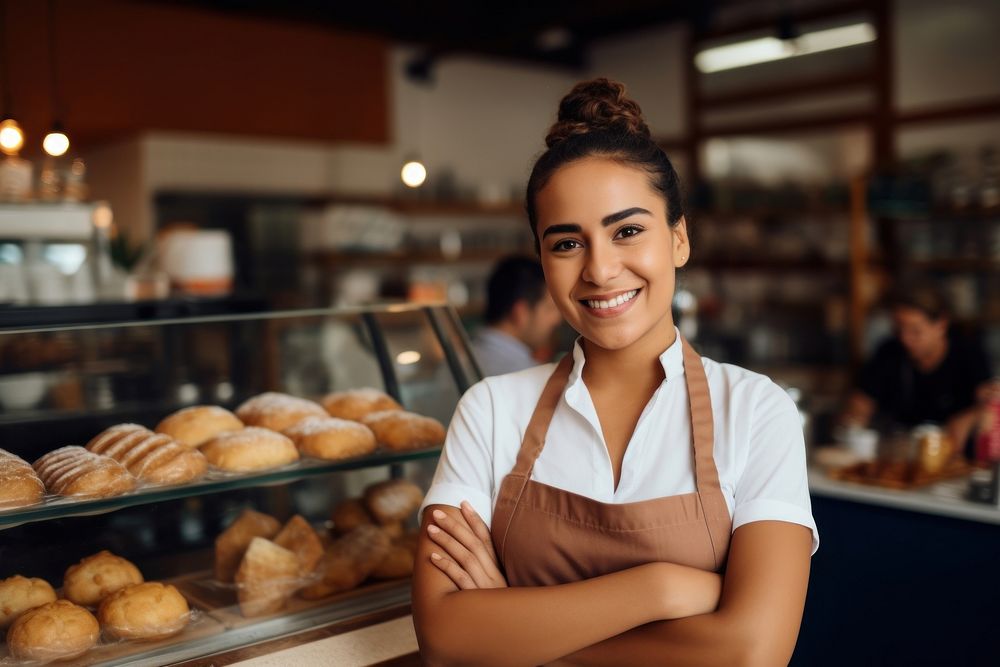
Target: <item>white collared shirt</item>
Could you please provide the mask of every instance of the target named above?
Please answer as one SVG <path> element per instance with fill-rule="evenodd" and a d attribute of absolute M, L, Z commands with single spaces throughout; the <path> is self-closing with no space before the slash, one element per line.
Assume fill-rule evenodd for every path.
<path fill-rule="evenodd" d="M 695 483 L 688 397 L 684 376 L 682 347 L 678 331 L 676 341 L 659 356 L 666 376 L 643 411 L 624 454 L 619 485 L 615 490 L 612 465 L 591 395 L 582 378 L 585 357 L 578 340 L 573 349 L 574 364 L 565 391 L 552 417 L 544 447 L 532 471 L 533 480 L 606 503 L 627 503 L 694 492 Z M 813 553 L 818 547 L 818 533 L 811 511 L 803 434 L 798 410 L 789 395 L 764 375 L 702 357 L 710 391 L 714 422 L 714 455 L 722 490 L 733 521 L 733 530 L 754 521 L 779 520 L 807 526 L 813 533 Z M 466 499 L 489 526 L 502 479 L 512 470 L 529 420 L 555 364 L 548 364 L 518 372 L 484 379 L 468 390 L 457 405 L 432 484 L 419 510 L 435 503 L 456 506 Z"/>
<path fill-rule="evenodd" d="M 476 332 L 471 345 L 473 353 L 485 377 L 504 374 L 518 371 L 537 366 L 538 362 L 532 356 L 530 347 L 517 338 L 496 328 L 486 326 Z"/>

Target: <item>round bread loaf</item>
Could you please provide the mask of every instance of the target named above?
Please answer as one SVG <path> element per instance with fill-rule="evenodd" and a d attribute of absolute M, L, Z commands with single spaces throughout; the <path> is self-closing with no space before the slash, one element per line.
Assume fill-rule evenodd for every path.
<path fill-rule="evenodd" d="M 127 560 L 105 550 L 82 559 L 78 564 L 69 567 L 64 576 L 63 595 L 72 602 L 89 607 L 95 607 L 107 596 L 127 586 L 143 582 L 143 576 L 136 566 Z"/>
<path fill-rule="evenodd" d="M 294 444 L 288 437 L 265 428 L 248 427 L 239 431 L 226 432 L 214 438 L 203 445 L 201 450 L 212 465 L 227 471 L 244 472 L 276 468 L 293 462 L 299 459 L 299 454 Z"/>
<path fill-rule="evenodd" d="M 375 520 L 366 508 L 362 499 L 358 498 L 353 498 L 344 501 L 335 506 L 331 514 L 331 518 L 333 522 L 333 530 L 340 535 L 345 535 L 360 525 L 373 524 Z"/>
<path fill-rule="evenodd" d="M 9 509 L 37 504 L 43 500 L 45 489 L 44 485 L 32 466 L 18 456 L 4 450 L 0 449 L 0 511 Z"/>
<path fill-rule="evenodd" d="M 93 438 L 86 447 L 89 451 L 111 457 L 123 465 L 137 478 L 152 484 L 179 484 L 191 481 L 204 475 L 207 469 L 207 461 L 202 453 L 179 444 L 169 436 L 151 431 L 137 424 L 120 424 L 106 430 Z"/>
<path fill-rule="evenodd" d="M 39 578 L 29 578 L 19 575 L 15 575 L 0 581 L 0 630 L 8 628 L 19 615 L 28 610 L 56 600 L 56 594 L 48 582 Z"/>
<path fill-rule="evenodd" d="M 367 415 L 372 413 L 387 410 L 402 410 L 403 408 L 397 401 L 387 394 L 374 388 L 361 388 L 350 390 L 330 393 L 321 400 L 322 405 L 331 416 L 349 420 L 360 421 Z"/>
<path fill-rule="evenodd" d="M 136 479 L 124 466 L 110 457 L 94 453 L 78 446 L 66 446 L 45 454 L 32 465 L 49 492 L 58 495 L 98 498 L 120 495 L 134 489 L 136 485 Z"/>
<path fill-rule="evenodd" d="M 107 637 L 115 639 L 143 640 L 160 639 L 177 634 L 189 623 L 190 611 L 187 601 L 174 586 L 157 582 L 147 582 L 127 586 L 106 597 L 99 606 L 97 617 Z"/>
<path fill-rule="evenodd" d="M 255 426 L 269 429 L 279 432 L 310 416 L 328 416 L 325 410 L 318 404 L 312 401 L 277 392 L 267 392 L 251 398 L 240 405 L 236 410 L 236 415 L 246 426 Z"/>
<path fill-rule="evenodd" d="M 364 493 L 364 503 L 370 514 L 381 524 L 389 524 L 405 521 L 421 504 L 424 494 L 420 487 L 409 481 L 402 479 L 391 479 L 367 487 Z"/>
<path fill-rule="evenodd" d="M 435 419 L 409 412 L 398 410 L 374 412 L 362 418 L 362 423 L 371 428 L 380 444 L 394 451 L 402 451 L 442 445 L 446 434 L 442 424 Z"/>
<path fill-rule="evenodd" d="M 155 431 L 170 436 L 179 443 L 190 448 L 197 448 L 214 437 L 224 432 L 242 429 L 244 425 L 237 416 L 228 410 L 218 406 L 204 405 L 198 405 L 182 409 L 166 417 L 155 427 Z"/>
<path fill-rule="evenodd" d="M 96 618 L 87 610 L 67 600 L 57 600 L 26 611 L 16 619 L 7 634 L 7 643 L 11 656 L 17 660 L 48 661 L 65 660 L 80 656 L 96 645 L 100 635 L 100 627 Z"/>
<path fill-rule="evenodd" d="M 378 579 L 393 579 L 411 576 L 413 572 L 418 540 L 418 536 L 412 533 L 403 535 L 393 539 L 392 546 L 389 552 L 372 573 L 372 577 Z"/>
<path fill-rule="evenodd" d="M 375 451 L 376 445 L 375 434 L 366 426 L 358 422 L 332 417 L 309 417 L 284 430 L 284 434 L 291 438 L 303 455 L 328 460 L 336 460 L 366 455 Z"/>

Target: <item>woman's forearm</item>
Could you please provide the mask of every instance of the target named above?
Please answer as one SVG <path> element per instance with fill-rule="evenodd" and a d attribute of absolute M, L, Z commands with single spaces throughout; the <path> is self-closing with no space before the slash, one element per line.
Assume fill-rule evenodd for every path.
<path fill-rule="evenodd" d="M 536 665 L 546 663 L 642 625 L 667 617 L 672 611 L 670 597 L 664 588 L 663 563 L 652 563 L 582 581 L 562 585 L 455 591 L 447 594 L 433 604 L 426 604 L 414 618 L 423 658 L 431 665 Z"/>

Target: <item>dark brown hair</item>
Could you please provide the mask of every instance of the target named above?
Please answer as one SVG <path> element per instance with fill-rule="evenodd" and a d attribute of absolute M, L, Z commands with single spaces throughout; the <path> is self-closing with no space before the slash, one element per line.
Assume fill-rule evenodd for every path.
<path fill-rule="evenodd" d="M 537 251 L 538 247 L 536 197 L 559 168 L 578 160 L 589 157 L 602 157 L 641 169 L 648 175 L 651 188 L 663 195 L 669 227 L 675 227 L 684 214 L 678 176 L 666 154 L 653 140 L 637 103 L 626 96 L 623 84 L 602 77 L 578 83 L 560 102 L 557 120 L 550 129 L 545 140 L 547 148 L 536 160 L 527 185 L 526 208 Z"/>
<path fill-rule="evenodd" d="M 901 306 L 921 311 L 930 321 L 938 321 L 945 318 L 950 319 L 951 314 L 948 300 L 940 289 L 935 285 L 926 282 L 904 283 L 898 285 L 887 294 L 886 303 L 891 310 Z"/>

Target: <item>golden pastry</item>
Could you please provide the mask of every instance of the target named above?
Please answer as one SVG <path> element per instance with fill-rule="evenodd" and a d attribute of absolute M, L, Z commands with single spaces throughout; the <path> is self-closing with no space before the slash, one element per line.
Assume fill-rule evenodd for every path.
<path fill-rule="evenodd" d="M 293 593 L 301 584 L 299 559 L 294 553 L 264 538 L 255 537 L 251 542 L 236 573 L 237 595 L 241 612 L 246 617 L 254 617 L 276 612 L 283 608 Z"/>
<path fill-rule="evenodd" d="M 44 485 L 32 466 L 18 456 L 4 450 L 0 449 L 0 511 L 37 504 L 43 500 L 45 489 Z"/>
<path fill-rule="evenodd" d="M 247 548 L 254 537 L 272 538 L 281 530 L 281 523 L 273 517 L 247 508 L 231 525 L 215 539 L 215 563 L 214 570 L 216 579 L 221 582 L 232 582 L 240 562 Z"/>
<path fill-rule="evenodd" d="M 340 535 L 345 535 L 358 526 L 368 524 L 374 523 L 374 519 L 368 511 L 362 499 L 358 498 L 354 498 L 342 502 L 333 509 L 331 516 L 333 523 L 333 530 Z"/>
<path fill-rule="evenodd" d="M 153 484 L 179 484 L 191 481 L 204 475 L 208 465 L 205 456 L 200 452 L 177 443 L 169 436 L 151 431 L 137 424 L 121 424 L 109 428 L 93 438 L 86 447 L 89 451 L 110 457 L 122 464 L 138 479 Z"/>
<path fill-rule="evenodd" d="M 168 435 L 184 446 L 192 448 L 196 448 L 221 433 L 242 429 L 244 425 L 235 414 L 221 407 L 208 405 L 198 405 L 185 408 L 173 413 L 165 418 L 155 427 L 154 431 Z"/>
<path fill-rule="evenodd" d="M 301 573 L 306 576 L 313 571 L 323 554 L 324 549 L 319 536 L 309 523 L 300 515 L 294 515 L 285 525 L 274 539 L 275 544 L 291 551 L 298 557 L 301 567 Z"/>
<path fill-rule="evenodd" d="M 374 570 L 371 576 L 377 579 L 392 579 L 412 576 L 414 565 L 418 540 L 417 535 L 410 533 L 393 540 L 390 551 Z"/>
<path fill-rule="evenodd" d="M 20 614 L 30 609 L 55 601 L 57 597 L 51 585 L 45 580 L 38 578 L 27 578 L 20 575 L 16 575 L 0 581 L 0 630 L 7 629 Z"/>
<path fill-rule="evenodd" d="M 420 487 L 404 479 L 391 479 L 371 485 L 364 490 L 364 503 L 370 514 L 381 524 L 386 524 L 405 521 L 410 515 L 418 509 L 423 499 L 424 494 Z"/>
<path fill-rule="evenodd" d="M 223 470 L 235 472 L 249 472 L 281 467 L 299 459 L 299 454 L 293 442 L 284 435 L 264 428 L 248 427 L 241 430 L 222 433 L 201 446 L 201 451 L 212 465 Z"/>
<path fill-rule="evenodd" d="M 316 570 L 320 580 L 302 589 L 298 595 L 306 599 L 318 599 L 357 587 L 368 577 L 389 553 L 391 548 L 391 539 L 382 529 L 373 525 L 361 525 L 337 540 L 327 549 Z"/>
<path fill-rule="evenodd" d="M 99 606 L 97 617 L 106 636 L 112 639 L 147 640 L 166 638 L 182 631 L 190 620 L 190 611 L 187 601 L 173 585 L 156 582 L 146 582 L 125 587 L 106 597 Z"/>
<path fill-rule="evenodd" d="M 15 660 L 47 661 L 67 660 L 84 654 L 96 644 L 100 635 L 100 628 L 97 619 L 87 610 L 67 600 L 57 600 L 26 611 L 16 619 L 7 634 L 7 644 L 11 655 Z"/>
<path fill-rule="evenodd" d="M 336 460 L 366 455 L 375 451 L 376 447 L 375 435 L 368 427 L 358 422 L 331 417 L 309 417 L 282 431 L 295 443 L 302 455 L 328 460 Z"/>
<path fill-rule="evenodd" d="M 349 420 L 359 421 L 370 413 L 387 410 L 403 410 L 402 406 L 389 395 L 374 388 L 361 388 L 345 391 L 330 393 L 321 400 L 322 405 L 331 416 Z"/>
<path fill-rule="evenodd" d="M 266 428 L 276 431 L 281 431 L 310 416 L 327 416 L 326 411 L 318 404 L 312 401 L 277 392 L 267 392 L 248 399 L 236 409 L 236 416 L 246 425 Z"/>
<path fill-rule="evenodd" d="M 443 424 L 432 418 L 399 410 L 374 412 L 361 419 L 375 434 L 378 443 L 393 451 L 404 451 L 442 445 L 446 434 Z"/>
<path fill-rule="evenodd" d="M 97 454 L 77 446 L 66 446 L 45 454 L 32 465 L 49 492 L 56 495 L 99 498 L 120 495 L 135 489 L 136 479 L 124 466 L 110 457 Z"/>
<path fill-rule="evenodd" d="M 63 594 L 70 601 L 83 606 L 95 607 L 107 596 L 126 586 L 143 582 L 143 576 L 137 567 L 129 561 L 106 550 L 84 558 L 77 564 L 69 567 L 64 575 Z"/>

